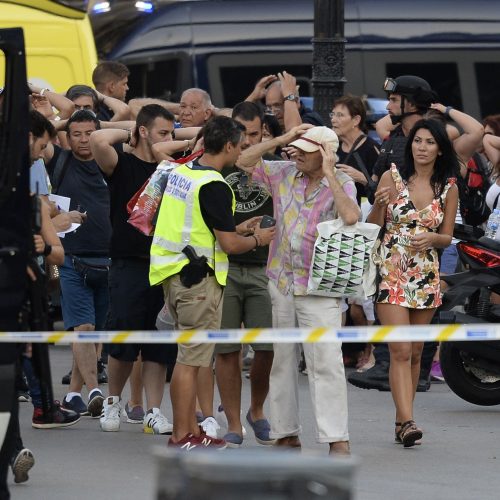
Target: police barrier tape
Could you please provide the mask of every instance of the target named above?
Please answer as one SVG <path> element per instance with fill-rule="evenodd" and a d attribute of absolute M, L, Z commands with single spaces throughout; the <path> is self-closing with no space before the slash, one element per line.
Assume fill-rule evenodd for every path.
<path fill-rule="evenodd" d="M 183 331 L 165 330 L 143 331 L 70 331 L 35 332 L 0 332 L 0 342 L 45 343 L 66 343 L 70 342 L 89 343 L 111 343 L 115 344 L 142 343 L 158 344 L 163 343 L 296 343 L 339 342 L 347 343 L 362 342 L 376 343 L 381 342 L 426 341 L 457 341 L 500 340 L 500 328 L 495 324 L 482 324 L 460 325 L 456 324 L 442 325 L 350 327 L 338 328 L 319 327 L 315 328 L 251 329 L 211 330 L 187 330 Z"/>

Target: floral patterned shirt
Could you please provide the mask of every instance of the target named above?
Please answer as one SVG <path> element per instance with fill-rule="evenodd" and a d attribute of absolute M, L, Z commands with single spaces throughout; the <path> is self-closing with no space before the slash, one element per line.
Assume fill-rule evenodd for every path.
<path fill-rule="evenodd" d="M 294 161 L 266 161 L 262 160 L 252 173 L 252 181 L 265 185 L 272 197 L 277 230 L 274 240 L 270 243 L 267 271 L 267 275 L 283 294 L 306 295 L 310 267 L 314 245 L 318 235 L 316 227 L 318 223 L 335 218 L 336 214 L 334 197 L 327 180 L 323 178 L 318 187 L 306 197 L 306 190 L 309 181 L 307 177 L 297 169 Z M 356 189 L 353 180 L 341 171 L 337 170 L 336 176 L 346 194 L 356 202 Z"/>

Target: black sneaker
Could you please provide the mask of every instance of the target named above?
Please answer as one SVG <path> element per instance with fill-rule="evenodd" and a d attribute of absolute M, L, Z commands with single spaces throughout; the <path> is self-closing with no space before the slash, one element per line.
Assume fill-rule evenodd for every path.
<path fill-rule="evenodd" d="M 418 382 L 416 391 L 419 392 L 425 392 L 429 390 L 431 386 L 431 381 L 430 374 L 426 379 L 421 373 L 421 375 Z"/>
<path fill-rule="evenodd" d="M 62 407 L 58 401 L 54 401 L 54 407 L 51 415 L 47 416 L 44 415 L 42 408 L 35 407 L 34 410 L 32 420 L 32 427 L 42 429 L 64 427 L 70 426 L 76 424 L 80 419 L 80 414 Z"/>
<path fill-rule="evenodd" d="M 97 378 L 98 384 L 104 384 L 108 383 L 108 376 L 105 367 L 104 363 L 100 360 L 98 360 L 97 363 Z"/>
<path fill-rule="evenodd" d="M 62 377 L 62 379 L 61 383 L 64 385 L 69 385 L 71 380 L 72 372 L 72 370 L 70 370 L 67 374 Z"/>
<path fill-rule="evenodd" d="M 94 389 L 90 395 L 88 404 L 87 408 L 88 412 L 92 418 L 96 418 L 100 417 L 102 412 L 104 399 L 102 392 L 98 389 Z"/>
<path fill-rule="evenodd" d="M 30 396 L 28 391 L 17 391 L 17 396 L 18 402 L 29 402 L 30 400 Z"/>
<path fill-rule="evenodd" d="M 354 386 L 364 389 L 376 389 L 385 392 L 390 391 L 389 378 L 389 362 L 384 362 L 377 363 L 371 368 L 363 372 L 358 372 L 356 371 L 348 375 L 347 380 Z"/>
<path fill-rule="evenodd" d="M 353 372 L 347 376 L 347 380 L 354 386 L 364 389 L 376 389 L 383 392 L 387 392 L 390 391 L 389 378 L 389 364 L 386 362 L 380 362 L 364 372 Z M 430 378 L 420 375 L 417 387 L 417 392 L 425 392 L 429 390 L 431 385 Z"/>
<path fill-rule="evenodd" d="M 77 413 L 81 416 L 89 416 L 89 411 L 87 406 L 84 402 L 81 396 L 74 396 L 69 402 L 65 397 L 63 400 L 62 406 L 64 409 L 73 411 Z"/>

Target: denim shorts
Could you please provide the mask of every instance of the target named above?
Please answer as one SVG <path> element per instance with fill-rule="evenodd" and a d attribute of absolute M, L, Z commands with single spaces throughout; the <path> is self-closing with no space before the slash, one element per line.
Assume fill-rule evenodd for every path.
<path fill-rule="evenodd" d="M 104 257 L 80 257 L 66 254 L 63 266 L 59 266 L 61 291 L 61 305 L 65 330 L 69 330 L 84 324 L 93 324 L 96 330 L 102 330 L 105 326 L 109 303 L 108 280 L 108 271 L 111 259 Z"/>
<path fill-rule="evenodd" d="M 447 275 L 450 274 L 455 274 L 458 262 L 458 252 L 454 243 L 445 248 L 441 256 L 440 268 L 440 272 Z"/>

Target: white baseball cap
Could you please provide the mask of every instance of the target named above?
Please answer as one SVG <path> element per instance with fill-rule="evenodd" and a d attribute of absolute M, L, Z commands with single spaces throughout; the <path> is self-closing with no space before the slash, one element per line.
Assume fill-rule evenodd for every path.
<path fill-rule="evenodd" d="M 309 129 L 299 138 L 289 144 L 289 145 L 310 153 L 318 151 L 320 148 L 324 148 L 326 144 L 330 145 L 334 154 L 337 150 L 339 145 L 339 141 L 336 133 L 330 128 L 323 126 L 318 126 Z"/>

